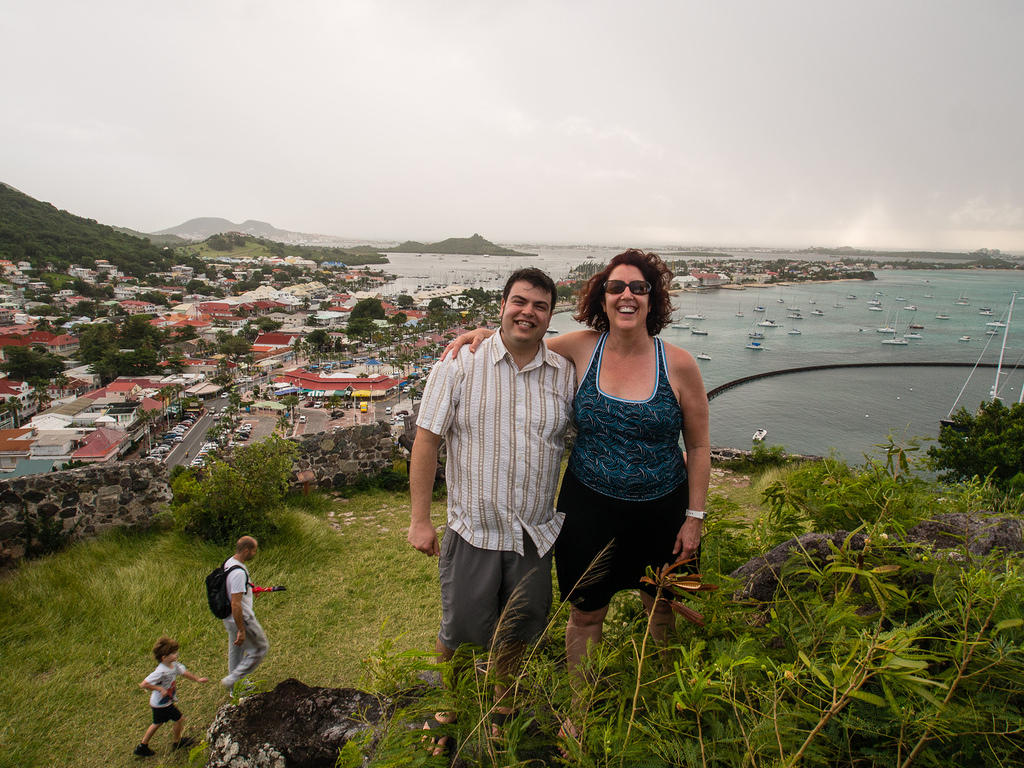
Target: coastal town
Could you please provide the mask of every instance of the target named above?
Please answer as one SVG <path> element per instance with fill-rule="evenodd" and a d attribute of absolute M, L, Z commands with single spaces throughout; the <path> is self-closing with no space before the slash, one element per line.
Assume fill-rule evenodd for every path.
<path fill-rule="evenodd" d="M 449 340 L 464 329 L 493 322 L 501 295 L 469 285 L 424 284 L 409 293 L 394 293 L 384 257 L 364 252 L 341 261 L 337 249 L 296 248 L 229 232 L 183 248 L 162 248 L 157 257 L 163 269 L 140 268 L 131 261 L 89 257 L 60 263 L 57 259 L 0 259 L 0 459 L 0 472 L 9 477 L 152 455 L 172 465 L 202 467 L 208 454 L 272 434 L 295 435 L 381 420 L 391 422 L 397 437 L 431 366 Z M 734 288 L 786 280 L 830 280 L 864 276 L 864 265 L 829 261 L 764 262 L 675 254 L 673 289 L 681 291 Z M 561 309 L 571 309 L 575 289 L 601 265 L 591 261 L 573 267 L 558 287 Z"/>

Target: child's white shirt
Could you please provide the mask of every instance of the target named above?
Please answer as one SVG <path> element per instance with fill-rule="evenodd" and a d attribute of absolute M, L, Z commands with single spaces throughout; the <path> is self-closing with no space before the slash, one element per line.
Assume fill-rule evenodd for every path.
<path fill-rule="evenodd" d="M 176 678 L 187 671 L 186 667 L 176 660 L 172 665 L 167 665 L 161 662 L 152 673 L 145 678 L 145 682 L 169 691 L 171 696 L 166 696 L 158 690 L 152 691 L 150 699 L 150 705 L 157 708 L 169 706 L 176 701 Z"/>

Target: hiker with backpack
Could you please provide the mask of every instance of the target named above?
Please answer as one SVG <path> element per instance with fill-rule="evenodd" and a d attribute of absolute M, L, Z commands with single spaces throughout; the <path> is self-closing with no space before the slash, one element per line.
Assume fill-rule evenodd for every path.
<path fill-rule="evenodd" d="M 207 589 L 211 610 L 222 619 L 229 638 L 228 655 L 228 675 L 221 680 L 221 685 L 231 694 L 236 682 L 251 673 L 264 659 L 269 649 L 269 644 L 264 631 L 255 616 L 252 605 L 254 588 L 245 565 L 257 554 L 258 541 L 250 536 L 242 536 L 237 543 L 234 555 L 226 560 L 218 571 L 211 573 L 207 580 Z M 221 579 L 224 586 L 222 591 L 218 588 Z"/>

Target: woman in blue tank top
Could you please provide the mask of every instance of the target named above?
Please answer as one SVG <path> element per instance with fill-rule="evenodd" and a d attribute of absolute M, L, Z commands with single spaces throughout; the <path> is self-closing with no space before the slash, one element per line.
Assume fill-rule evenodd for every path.
<path fill-rule="evenodd" d="M 707 397 L 697 363 L 687 351 L 663 342 L 657 335 L 670 322 L 672 309 L 668 289 L 673 275 L 657 255 L 633 249 L 615 256 L 605 268 L 589 280 L 580 296 L 576 318 L 590 329 L 559 335 L 547 341 L 552 349 L 574 361 L 578 377 L 573 412 L 578 433 L 556 505 L 566 518 L 554 551 L 560 591 L 572 604 L 566 639 L 569 668 L 574 670 L 590 644 L 600 641 L 610 598 L 621 589 L 640 589 L 645 609 L 653 613 L 652 633 L 661 641 L 675 620 L 670 607 L 639 583 L 647 568 L 697 557 L 710 473 L 710 448 Z M 685 461 L 679 442 L 681 434 L 686 448 Z"/>
<path fill-rule="evenodd" d="M 659 256 L 632 248 L 620 254 L 588 282 L 580 296 L 576 318 L 589 329 L 558 335 L 546 341 L 551 349 L 573 361 L 578 379 L 573 411 L 578 434 L 558 498 L 557 508 L 566 518 L 556 544 L 555 560 L 561 594 L 573 604 L 565 637 L 569 668 L 575 669 L 591 643 L 599 642 L 610 599 L 617 590 L 639 588 L 645 609 L 652 614 L 652 633 L 661 641 L 674 621 L 670 607 L 639 582 L 647 567 L 697 558 L 710 473 L 710 448 L 707 397 L 697 363 L 687 351 L 664 342 L 656 335 L 670 322 L 672 309 L 668 292 L 672 274 Z M 477 332 L 460 337 L 461 344 L 490 334 Z M 681 434 L 686 448 L 685 460 L 678 442 Z"/>

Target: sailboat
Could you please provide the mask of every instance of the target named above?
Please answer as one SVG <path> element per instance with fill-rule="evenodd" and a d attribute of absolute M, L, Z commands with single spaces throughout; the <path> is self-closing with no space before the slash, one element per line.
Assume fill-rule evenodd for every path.
<path fill-rule="evenodd" d="M 994 400 L 999 396 L 1000 378 L 1003 374 L 1002 370 L 1007 340 L 1009 333 L 1013 309 L 1018 292 L 1014 291 L 1012 294 L 1006 317 L 1006 327 L 1004 331 L 997 365 L 995 378 L 989 393 L 989 397 Z M 988 344 L 986 344 L 965 382 L 945 419 L 940 419 L 940 427 L 950 427 L 958 430 L 961 426 L 954 422 L 952 418 L 957 406 L 967 387 L 973 374 L 985 353 Z M 1024 402 L 1024 386 L 1022 386 L 1018 399 L 1018 404 Z"/>

